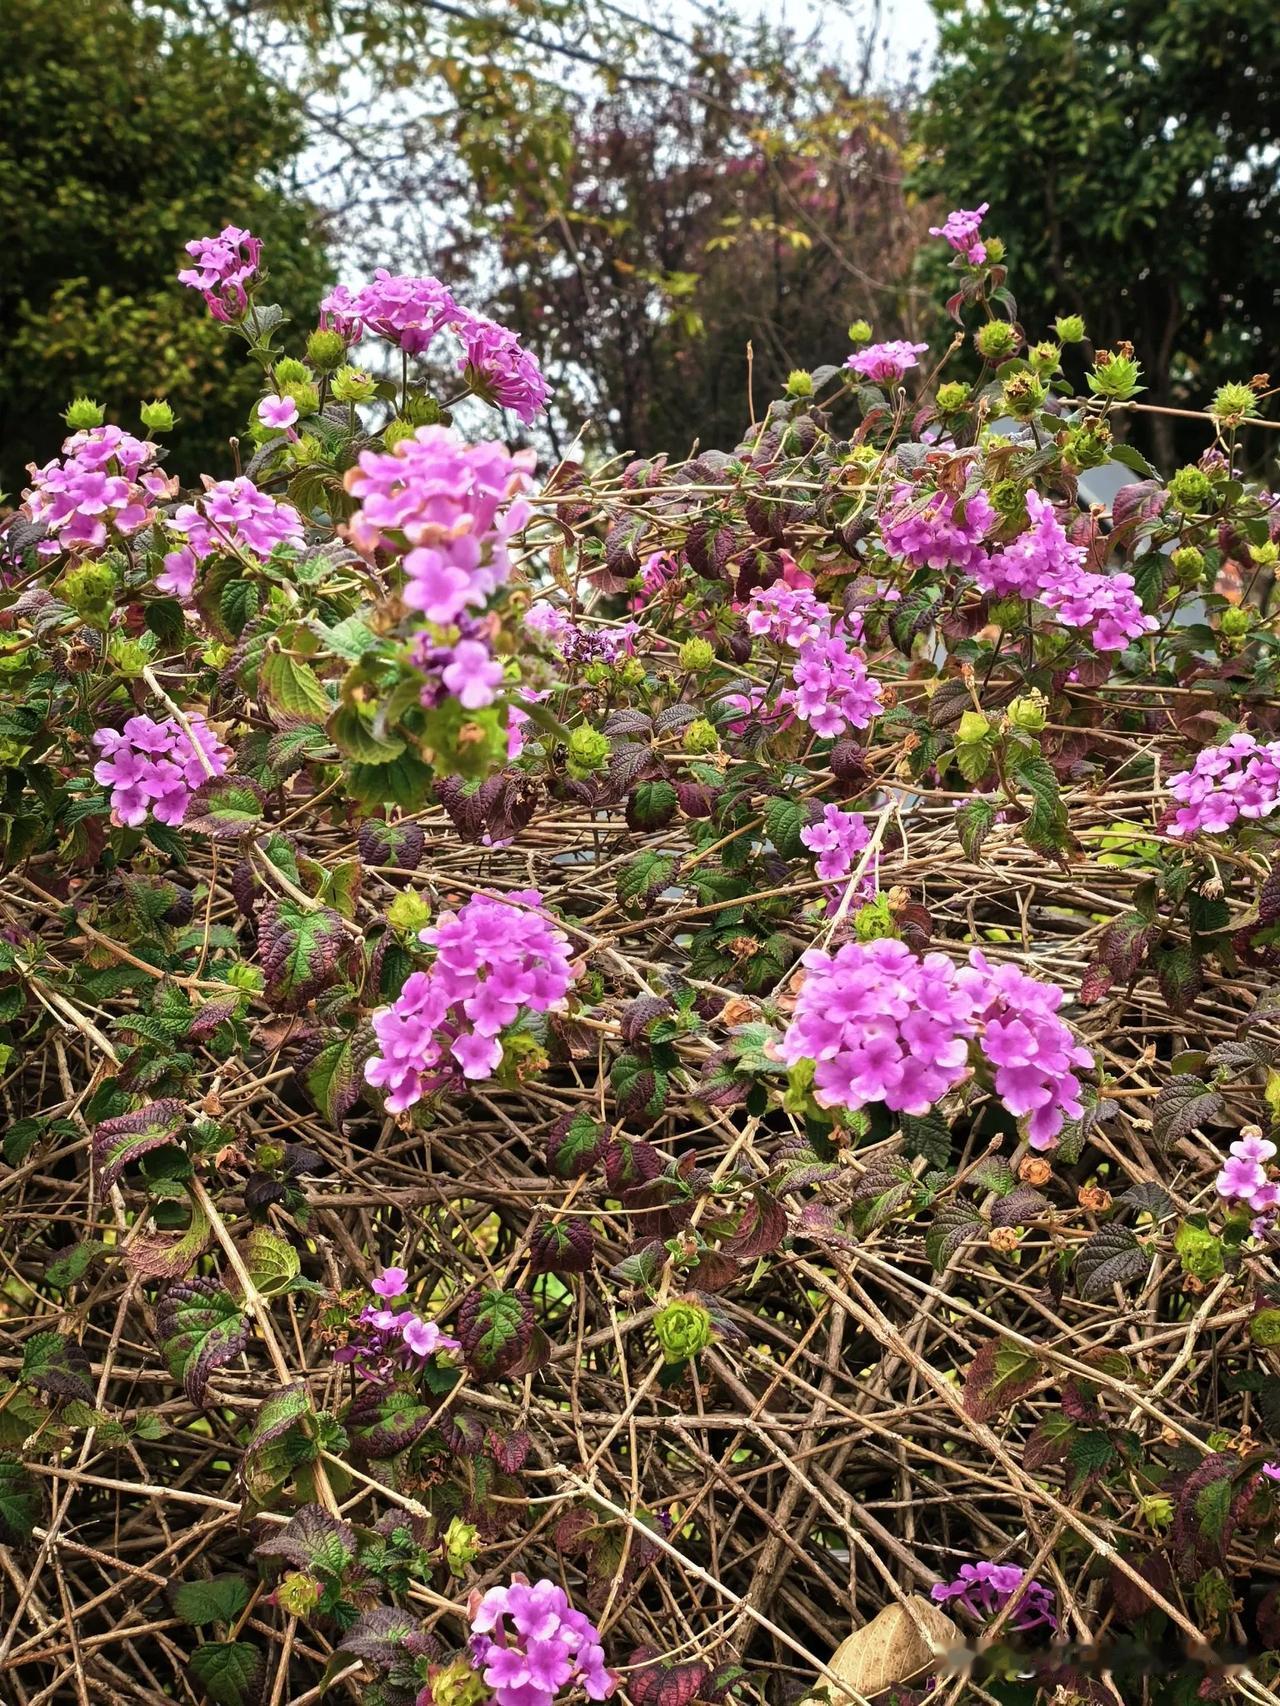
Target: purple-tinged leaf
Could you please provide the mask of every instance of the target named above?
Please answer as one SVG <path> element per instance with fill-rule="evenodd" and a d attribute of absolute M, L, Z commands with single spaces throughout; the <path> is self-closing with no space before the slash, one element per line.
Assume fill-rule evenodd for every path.
<path fill-rule="evenodd" d="M 202 1408 L 211 1374 L 240 1355 L 250 1340 L 250 1322 L 218 1281 L 208 1277 L 197 1277 L 170 1285 L 156 1309 L 157 1326 L 171 1374 L 182 1382 L 184 1392 L 192 1404 Z"/>
<path fill-rule="evenodd" d="M 82 1346 L 73 1338 L 51 1330 L 35 1334 L 25 1342 L 19 1380 L 58 1399 L 76 1399 L 92 1404 L 95 1397 L 89 1358 Z"/>
<path fill-rule="evenodd" d="M 457 1316 L 457 1334 L 470 1371 L 480 1381 L 500 1378 L 518 1365 L 530 1347 L 534 1327 L 533 1304 L 527 1293 L 514 1290 L 484 1290 L 476 1288 L 463 1297 Z"/>
<path fill-rule="evenodd" d="M 321 1571 L 331 1576 L 339 1576 L 357 1552 L 357 1537 L 351 1525 L 315 1504 L 302 1507 L 290 1519 L 288 1523 L 270 1533 L 253 1548 L 254 1559 L 281 1559 L 298 1569 L 310 1572 Z"/>
<path fill-rule="evenodd" d="M 390 866 L 407 871 L 415 871 L 420 864 L 425 847 L 425 836 L 420 824 L 412 820 L 392 824 L 374 819 L 362 823 L 357 836 L 357 844 L 360 856 L 368 865 Z"/>
<path fill-rule="evenodd" d="M 530 1270 L 531 1274 L 550 1273 L 564 1275 L 589 1271 L 593 1257 L 594 1241 L 590 1226 L 584 1218 L 576 1216 L 559 1222 L 544 1218 L 535 1228 L 530 1239 Z"/>
<path fill-rule="evenodd" d="M 1103 1227 L 1082 1246 L 1076 1257 L 1075 1269 L 1081 1297 L 1088 1301 L 1110 1296 L 1113 1286 L 1129 1287 L 1145 1279 L 1152 1262 L 1152 1253 L 1140 1244 L 1130 1229 L 1116 1222 Z"/>
<path fill-rule="evenodd" d="M 641 1647 L 633 1651 L 628 1661 L 627 1692 L 635 1706 L 690 1706 L 691 1702 L 703 1698 L 703 1691 L 711 1677 L 710 1668 L 700 1660 L 671 1663 L 658 1659 L 656 1650 L 650 1647 Z"/>
<path fill-rule="evenodd" d="M 102 1122 L 96 1129 L 93 1140 L 93 1159 L 98 1172 L 99 1188 L 105 1195 L 125 1171 L 147 1152 L 174 1142 L 185 1123 L 185 1105 L 175 1098 L 151 1103 L 133 1111 Z"/>
<path fill-rule="evenodd" d="M 1004 1412 L 1036 1385 L 1042 1375 L 1042 1368 L 1035 1356 L 1019 1347 L 995 1339 L 987 1342 L 981 1347 L 965 1374 L 963 1388 L 965 1412 L 978 1422 L 988 1422 Z"/>
<path fill-rule="evenodd" d="M 404 1649 L 407 1640 L 422 1633 L 421 1623 L 409 1614 L 393 1607 L 380 1605 L 362 1613 L 340 1642 L 337 1650 L 363 1659 L 371 1664 L 385 1669 L 390 1667 Z"/>
<path fill-rule="evenodd" d="M 236 839 L 252 832 L 262 820 L 265 796 L 256 782 L 247 776 L 231 775 L 206 779 L 192 794 L 184 822 L 185 829 L 220 839 Z"/>
<path fill-rule="evenodd" d="M 311 910 L 288 898 L 273 898 L 263 907 L 258 928 L 259 957 L 267 980 L 267 992 L 273 1001 L 287 1009 L 299 1009 L 338 978 L 338 959 L 347 944 L 347 933 L 339 913 L 323 906 Z"/>
<path fill-rule="evenodd" d="M 566 1180 L 587 1175 L 598 1161 L 606 1143 L 606 1130 L 582 1110 L 574 1114 L 562 1116 L 551 1129 L 547 1145 L 547 1164 L 549 1172 L 558 1179 Z"/>

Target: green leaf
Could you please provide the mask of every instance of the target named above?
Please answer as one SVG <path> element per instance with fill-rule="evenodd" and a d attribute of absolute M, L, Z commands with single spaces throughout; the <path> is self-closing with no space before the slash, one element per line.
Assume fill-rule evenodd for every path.
<path fill-rule="evenodd" d="M 366 714 L 356 705 L 342 705 L 334 712 L 328 723 L 328 732 L 334 743 L 344 755 L 363 764 L 383 766 L 400 757 L 405 751 L 405 742 L 399 736 L 375 733 L 371 713 Z"/>
<path fill-rule="evenodd" d="M 619 900 L 624 906 L 631 907 L 651 899 L 670 886 L 675 867 L 673 861 L 651 850 L 645 850 L 623 867 L 617 878 L 617 892 Z"/>
<path fill-rule="evenodd" d="M 261 1507 L 302 1468 L 314 1461 L 319 1449 L 314 1433 L 316 1418 L 309 1392 L 303 1383 L 299 1382 L 279 1390 L 260 1405 L 242 1458 L 241 1472 L 245 1487 L 253 1503 Z"/>
<path fill-rule="evenodd" d="M 934 1110 L 921 1116 L 903 1113 L 900 1118 L 904 1154 L 913 1157 L 923 1157 L 935 1170 L 944 1168 L 950 1163 L 952 1148 L 952 1133 L 944 1118 Z"/>
<path fill-rule="evenodd" d="M 964 1381 L 964 1408 L 976 1421 L 989 1421 L 1007 1409 L 1035 1386 L 1042 1372 L 1041 1365 L 1035 1356 L 1019 1347 L 1006 1344 L 997 1339 L 983 1345 L 967 1370 Z"/>
<path fill-rule="evenodd" d="M 53 1260 L 45 1271 L 45 1283 L 59 1290 L 65 1290 L 83 1278 L 95 1258 L 104 1251 L 105 1246 L 98 1240 L 87 1240 L 76 1245 Z"/>
<path fill-rule="evenodd" d="M 640 782 L 630 793 L 626 810 L 627 821 L 631 827 L 644 831 L 660 828 L 671 821 L 677 809 L 678 796 L 674 785 L 666 778 Z"/>
<path fill-rule="evenodd" d="M 287 716 L 311 723 L 324 722 L 333 710 L 333 705 L 319 679 L 308 665 L 285 651 L 268 652 L 263 662 L 259 679 L 262 690 L 275 706 Z"/>
<path fill-rule="evenodd" d="M 262 909 L 258 933 L 259 956 L 266 976 L 268 995 L 276 1002 L 289 1009 L 302 1007 L 324 988 L 338 979 L 338 959 L 348 942 L 341 915 L 325 907 L 310 909 L 289 898 L 271 899 Z"/>
<path fill-rule="evenodd" d="M 259 1292 L 269 1298 L 288 1289 L 300 1271 L 300 1257 L 293 1245 L 266 1227 L 256 1227 L 249 1236 L 246 1253 L 245 1265 Z"/>
<path fill-rule="evenodd" d="M 207 1580 L 195 1580 L 181 1584 L 173 1590 L 170 1597 L 175 1614 L 187 1625 L 197 1627 L 219 1622 L 230 1624 L 249 1603 L 249 1587 L 244 1577 L 236 1574 L 222 1574 Z"/>
<path fill-rule="evenodd" d="M 341 1034 L 326 1043 L 312 1059 L 303 1072 L 303 1079 L 309 1094 L 332 1127 L 337 1130 L 360 1096 L 364 1085 L 363 1068 L 375 1045 L 369 1026 L 363 1025 L 355 1031 Z"/>
<path fill-rule="evenodd" d="M 1108 1467 L 1117 1458 L 1117 1450 L 1109 1436 L 1100 1430 L 1080 1431 L 1071 1442 L 1068 1455 L 1072 1467 L 1082 1475 L 1096 1473 Z"/>
<path fill-rule="evenodd" d="M 800 831 L 808 824 L 809 816 L 805 803 L 788 797 L 773 797 L 767 803 L 764 810 L 765 829 L 769 839 L 779 854 L 785 858 L 801 857 L 808 851 L 800 838 Z"/>
<path fill-rule="evenodd" d="M 258 611 L 260 599 L 259 589 L 255 583 L 241 579 L 229 580 L 222 588 L 219 597 L 219 610 L 223 623 L 233 636 L 238 638 L 250 620 Z"/>
<path fill-rule="evenodd" d="M 1039 755 L 1025 755 L 1014 762 L 1014 773 L 1031 797 L 1030 815 L 1023 826 L 1023 838 L 1033 850 L 1048 853 L 1060 851 L 1069 841 L 1065 809 L 1056 777 L 1050 765 Z"/>
<path fill-rule="evenodd" d="M 238 838 L 253 830 L 262 819 L 264 801 L 262 791 L 250 777 L 237 775 L 206 779 L 192 795 L 184 825 L 185 829 L 220 839 Z"/>
<path fill-rule="evenodd" d="M 997 810 L 994 802 L 984 796 L 977 796 L 967 801 L 956 813 L 955 820 L 961 845 L 967 857 L 974 862 L 978 861 L 984 841 L 995 821 Z"/>
<path fill-rule="evenodd" d="M 258 1648 L 243 1642 L 207 1642 L 193 1650 L 188 1660 L 189 1674 L 214 1706 L 253 1706 L 265 1672 L 264 1657 Z"/>
<path fill-rule="evenodd" d="M 1231 1476 L 1211 1481 L 1196 1492 L 1194 1504 L 1196 1519 L 1202 1536 L 1215 1545 L 1219 1543 L 1225 1534 L 1233 1500 L 1233 1482 Z"/>
<path fill-rule="evenodd" d="M 0 1460 L 0 1532 L 12 1543 L 21 1543 L 29 1540 L 42 1509 L 42 1497 L 38 1481 L 18 1458 L 4 1455 Z"/>
<path fill-rule="evenodd" d="M 1146 1278 L 1152 1259 L 1151 1252 L 1140 1244 L 1131 1230 L 1112 1222 L 1095 1233 L 1078 1252 L 1075 1265 L 1082 1298 L 1090 1301 L 1110 1295 L 1114 1286 L 1130 1286 Z"/>
<path fill-rule="evenodd" d="M 942 1272 L 958 1249 L 984 1231 L 985 1225 L 975 1207 L 963 1199 L 955 1199 L 939 1206 L 925 1239 L 926 1253 L 934 1272 Z"/>

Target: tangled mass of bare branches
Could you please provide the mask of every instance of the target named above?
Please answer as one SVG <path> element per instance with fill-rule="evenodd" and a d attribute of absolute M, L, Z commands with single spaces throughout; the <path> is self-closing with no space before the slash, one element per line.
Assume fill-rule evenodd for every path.
<path fill-rule="evenodd" d="M 0 1350 L 0 1695 L 15 1702 L 546 1706 L 574 1695 L 660 1706 L 706 1702 L 1270 1699 L 1280 1624 L 1274 1551 L 1280 1483 L 1275 1124 L 1280 1105 L 1277 645 L 1271 602 L 1280 508 L 1246 473 L 1271 446 L 1263 380 L 1221 388 L 1203 415 L 1203 455 L 1162 478 L 1123 439 L 1143 389 L 1132 349 L 1093 350 L 1074 316 L 1029 342 L 982 210 L 951 215 L 956 339 L 936 355 L 853 326 L 846 365 L 795 375 L 734 453 L 594 468 L 464 439 L 416 376 L 428 348 L 456 359 L 459 395 L 536 422 L 546 385 L 517 340 L 431 279 L 385 277 L 326 298 L 303 357 L 283 354 L 257 239 L 233 228 L 194 243 L 184 274 L 264 373 L 244 470 L 183 493 L 163 466 L 168 404 L 145 405 L 140 438 L 77 399 L 62 455 L 39 469 L 3 534 L 0 658 L 4 1342 Z"/>

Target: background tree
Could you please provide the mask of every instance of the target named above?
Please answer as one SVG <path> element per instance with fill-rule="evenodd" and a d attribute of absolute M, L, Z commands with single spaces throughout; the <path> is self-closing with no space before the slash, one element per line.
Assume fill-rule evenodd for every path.
<path fill-rule="evenodd" d="M 938 63 L 920 133 L 930 153 L 918 183 L 955 206 L 991 202 L 990 228 L 1004 237 L 1016 268 L 1018 306 L 1030 325 L 1059 309 L 1083 313 L 1096 346 L 1130 337 L 1147 374 L 1148 401 L 1202 404 L 1212 387 L 1226 378 L 1248 378 L 1276 347 L 1280 321 L 1280 180 L 1275 143 L 1280 132 L 1280 10 L 1268 0 L 941 0 L 934 0 L 941 30 Z M 1173 453 L 1168 421 L 1152 433 L 1163 458 Z"/>
<path fill-rule="evenodd" d="M 735 444 L 748 418 L 749 345 L 756 403 L 778 391 L 790 370 L 844 359 L 850 319 L 873 319 L 878 337 L 904 335 L 916 322 L 908 269 L 926 219 L 903 196 L 905 124 L 900 109 L 785 34 L 721 24 L 685 43 L 668 31 L 650 32 L 619 74 L 567 112 L 566 144 L 549 159 L 511 147 L 511 124 L 471 124 L 469 147 L 443 200 L 462 209 L 439 252 L 442 269 L 462 285 L 492 293 L 498 315 L 517 327 L 561 380 L 560 391 L 592 418 L 596 438 L 619 450 L 685 452 L 695 434 L 691 399 L 698 398 L 697 431 L 704 446 Z"/>
<path fill-rule="evenodd" d="M 169 395 L 181 419 L 174 437 L 174 463 L 184 471 L 229 472 L 228 435 L 241 428 L 257 388 L 257 373 L 208 315 L 199 297 L 174 283 L 184 241 L 234 220 L 265 237 L 276 299 L 296 319 L 309 320 L 328 271 L 313 208 L 290 186 L 289 169 L 303 139 L 300 112 L 225 33 L 141 15 L 121 0 L 71 0 L 52 8 L 38 0 L 0 0 L 5 52 L 0 68 L 0 196 L 13 234 L 0 269 L 0 481 L 11 495 L 22 486 L 26 461 L 52 454 L 62 434 L 57 416 L 78 390 L 95 395 L 122 424 L 135 426 L 138 396 Z"/>

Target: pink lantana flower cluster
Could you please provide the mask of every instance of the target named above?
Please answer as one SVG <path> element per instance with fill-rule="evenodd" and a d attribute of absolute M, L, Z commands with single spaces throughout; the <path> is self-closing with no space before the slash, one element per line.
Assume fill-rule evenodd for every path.
<path fill-rule="evenodd" d="M 524 618 L 525 627 L 539 636 L 557 651 L 565 661 L 584 664 L 596 662 L 614 663 L 633 653 L 639 624 L 631 619 L 608 625 L 579 622 L 551 602 L 540 601 L 529 608 Z"/>
<path fill-rule="evenodd" d="M 863 378 L 880 385 L 895 384 L 903 379 L 907 371 L 918 366 L 918 356 L 928 350 L 928 343 L 913 343 L 902 340 L 893 340 L 872 344 L 848 357 L 844 365 Z"/>
<path fill-rule="evenodd" d="M 185 537 L 184 545 L 164 555 L 165 568 L 155 581 L 159 590 L 183 599 L 191 596 L 199 566 L 214 553 L 266 561 L 278 544 L 301 546 L 304 542 L 303 521 L 294 507 L 263 492 L 245 475 L 234 479 L 207 483 L 207 489 L 195 504 L 182 504 L 169 524 L 171 530 Z"/>
<path fill-rule="evenodd" d="M 905 482 L 896 488 L 890 507 L 880 516 L 881 535 L 887 552 L 917 568 L 954 569 L 973 575 L 986 560 L 985 539 L 994 530 L 998 517 L 985 491 L 978 490 L 961 499 L 941 491 L 933 491 L 922 501 L 916 489 Z"/>
<path fill-rule="evenodd" d="M 1280 1184 L 1265 1168 L 1277 1155 L 1277 1145 L 1262 1135 L 1260 1127 L 1246 1127 L 1229 1148 L 1228 1157 L 1215 1180 L 1218 1193 L 1228 1202 L 1246 1205 L 1253 1214 L 1252 1230 L 1255 1236 L 1262 1236 L 1270 1229 L 1280 1205 Z"/>
<path fill-rule="evenodd" d="M 425 1320 L 410 1308 L 396 1310 L 380 1304 L 370 1304 L 357 1317 L 355 1332 L 346 1344 L 334 1353 L 335 1362 L 353 1365 L 355 1374 L 364 1379 L 386 1380 L 401 1369 L 418 1369 L 439 1352 L 460 1349 L 459 1341 L 445 1334 L 436 1322 Z M 371 1289 L 379 1299 L 394 1303 L 404 1297 L 408 1278 L 406 1269 L 390 1266 L 371 1282 Z"/>
<path fill-rule="evenodd" d="M 466 610 L 482 606 L 509 576 L 508 541 L 528 521 L 529 507 L 523 498 L 535 460 L 532 450 L 512 454 L 497 440 L 468 445 L 448 427 L 420 426 L 414 437 L 400 441 L 390 453 L 365 451 L 344 479 L 348 490 L 362 502 L 348 525 L 354 546 L 366 554 L 381 549 L 404 552 L 405 604 L 438 625 L 452 623 Z"/>
<path fill-rule="evenodd" d="M 1055 1148 L 1064 1119 L 1081 1116 L 1080 1085 L 1073 1069 L 1093 1064 L 1057 1013 L 1064 994 L 1055 986 L 1041 984 L 1010 967 L 994 968 L 974 949 L 967 967 L 957 969 L 946 955 L 935 952 L 918 959 L 903 942 L 883 938 L 869 943 L 847 942 L 834 955 L 814 948 L 801 957 L 807 973 L 778 1053 L 786 1065 L 814 1061 L 814 1095 L 819 1105 L 855 1111 L 877 1101 L 898 1112 L 922 1115 L 968 1075 L 971 1041 L 994 1068 L 996 1093 L 1015 1117 L 1029 1116 L 1026 1135 L 1033 1149 Z"/>
<path fill-rule="evenodd" d="M 882 708 L 882 691 L 880 683 L 868 675 L 864 653 L 852 646 L 838 631 L 807 641 L 801 646 L 792 674 L 793 686 L 778 696 L 778 706 L 794 707 L 795 713 L 820 736 L 836 738 L 849 729 L 860 730 L 869 727 Z"/>
<path fill-rule="evenodd" d="M 1186 838 L 1200 833 L 1224 834 L 1240 819 L 1258 819 L 1272 815 L 1280 804 L 1280 741 L 1261 744 L 1254 735 L 1242 730 L 1218 745 L 1201 749 L 1191 767 L 1169 778 L 1169 792 L 1179 804 L 1165 830 L 1171 837 Z"/>
<path fill-rule="evenodd" d="M 210 776 L 226 775 L 231 754 L 197 712 L 186 717 L 191 737 L 172 716 L 159 723 L 144 714 L 129 719 L 121 732 L 107 726 L 95 730 L 91 740 L 103 755 L 93 768 L 94 779 L 111 789 L 112 817 L 122 825 L 138 828 L 151 815 L 163 824 L 182 825 L 192 793 Z"/>
<path fill-rule="evenodd" d="M 29 464 L 32 483 L 25 495 L 25 510 L 33 521 L 44 524 L 47 536 L 36 548 L 40 555 L 54 555 L 65 549 L 83 555 L 105 549 L 112 535 L 129 537 L 154 518 L 154 500 L 170 495 L 177 485 L 152 465 L 157 447 L 110 424 L 75 433 L 63 441 L 61 460 L 54 458 L 42 467 Z"/>
<path fill-rule="evenodd" d="M 1086 570 L 1087 550 L 1070 542 L 1052 505 L 1033 491 L 1027 491 L 1026 504 L 1031 526 L 1007 546 L 969 568 L 978 585 L 999 597 L 1014 596 L 1043 603 L 1069 627 L 1090 631 L 1091 642 L 1097 651 L 1123 651 L 1130 642 L 1157 628 L 1156 619 L 1144 614 L 1136 594 L 1133 576 L 1126 573 L 1104 574 Z"/>
<path fill-rule="evenodd" d="M 767 588 L 756 588 L 751 592 L 745 619 L 748 631 L 755 636 L 768 638 L 773 643 L 797 650 L 808 641 L 818 639 L 828 634 L 832 625 L 832 611 L 813 594 L 811 584 L 793 584 L 780 579 Z"/>
<path fill-rule="evenodd" d="M 970 265 L 979 266 L 986 262 L 987 250 L 979 235 L 982 221 L 990 206 L 985 201 L 975 210 L 957 209 L 950 212 L 942 226 L 928 228 L 931 236 L 944 238 L 957 253 Z"/>
<path fill-rule="evenodd" d="M 939 1605 L 957 1601 L 981 1619 L 990 1620 L 1013 1601 L 1008 1626 L 1019 1633 L 1041 1628 L 1051 1632 L 1057 1629 L 1056 1597 L 1052 1589 L 1039 1582 L 1026 1580 L 1026 1571 L 1018 1565 L 982 1562 L 960 1566 L 957 1578 L 948 1583 L 935 1583 L 931 1589 L 931 1598 Z"/>
<path fill-rule="evenodd" d="M 257 279 L 262 243 L 247 230 L 228 225 L 217 236 L 195 239 L 184 245 L 195 264 L 177 274 L 180 283 L 201 291 L 212 318 L 228 323 L 243 316 L 247 309 L 249 287 Z"/>
<path fill-rule="evenodd" d="M 386 1107 L 395 1113 L 415 1105 L 425 1093 L 460 1075 L 474 1082 L 492 1077 L 502 1058 L 501 1032 L 515 1021 L 523 1009 L 542 1014 L 560 1008 L 575 979 L 566 936 L 542 908 L 539 892 L 525 889 L 500 897 L 479 893 L 456 912 L 443 913 L 437 924 L 420 932 L 420 939 L 437 951 L 431 967 L 409 976 L 396 1002 L 374 1014 L 372 1024 L 380 1051 L 365 1064 L 366 1081 L 386 1091 Z"/>
<path fill-rule="evenodd" d="M 469 1611 L 471 1661 L 492 1691 L 496 1706 L 550 1706 L 563 1689 L 581 1688 L 592 1701 L 609 1699 L 617 1684 L 605 1665 L 600 1633 L 585 1614 L 573 1609 L 562 1587 L 546 1579 L 530 1584 L 525 1577 L 515 1576 L 510 1586 L 497 1586 L 474 1598 Z"/>
<path fill-rule="evenodd" d="M 461 307 L 445 285 L 431 276 L 395 275 L 378 268 L 372 281 L 355 293 L 340 285 L 321 301 L 321 325 L 336 330 L 352 341 L 368 330 L 415 356 L 424 354 L 441 331 L 449 330 L 459 338 L 464 352 L 458 366 L 476 390 L 500 406 L 511 408 L 526 425 L 545 407 L 549 389 L 536 358 L 523 348 L 517 335 L 494 321 Z"/>
<path fill-rule="evenodd" d="M 835 881 L 845 877 L 853 867 L 856 856 L 866 848 L 870 839 L 870 831 L 863 816 L 859 813 L 844 811 L 832 805 L 825 805 L 820 819 L 800 829 L 800 839 L 806 847 L 818 854 L 816 873 L 820 879 Z"/>

